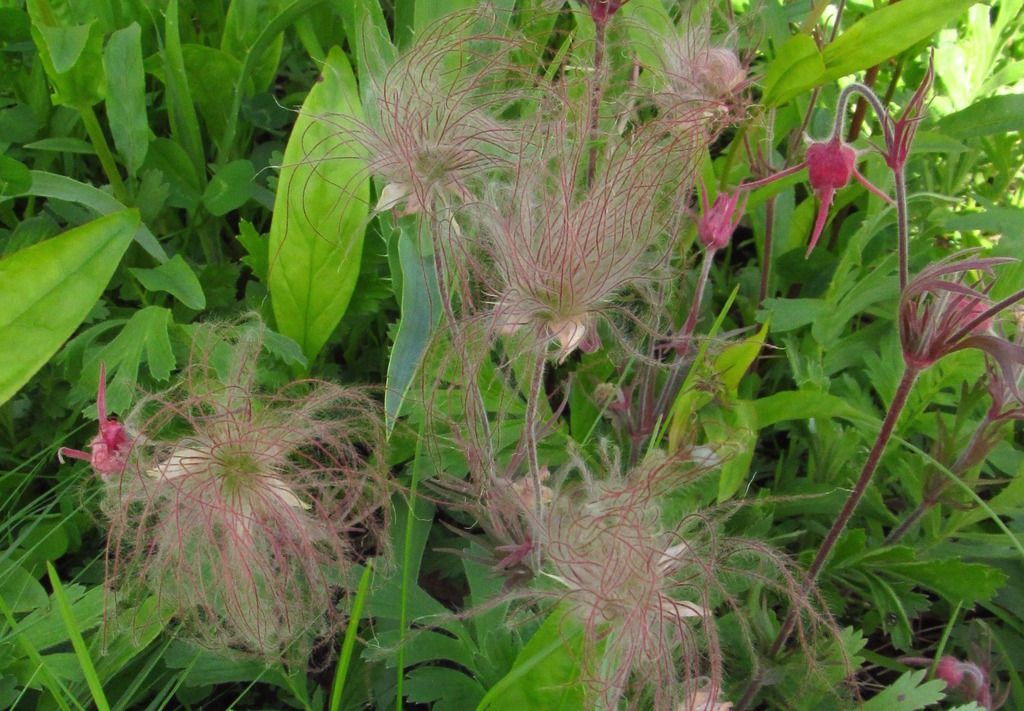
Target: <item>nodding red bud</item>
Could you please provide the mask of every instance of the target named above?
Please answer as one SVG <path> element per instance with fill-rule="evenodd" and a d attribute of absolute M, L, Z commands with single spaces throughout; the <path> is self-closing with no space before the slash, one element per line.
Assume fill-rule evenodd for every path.
<path fill-rule="evenodd" d="M 844 187 L 849 183 L 854 173 L 857 154 L 855 150 L 838 139 L 834 139 L 827 142 L 814 142 L 809 145 L 806 152 L 806 157 L 810 184 L 817 195 L 829 190 L 833 191 Z"/>
<path fill-rule="evenodd" d="M 608 21 L 628 0 L 583 0 L 590 11 L 592 19 L 596 25 L 605 25 Z"/>
<path fill-rule="evenodd" d="M 97 399 L 97 411 L 99 423 L 99 433 L 90 441 L 89 452 L 63 447 L 58 450 L 58 457 L 62 463 L 65 457 L 88 461 L 96 473 L 103 477 L 121 474 L 125 469 L 128 452 L 131 447 L 131 441 L 125 427 L 115 420 L 107 418 L 105 396 L 106 382 L 105 365 L 101 363 Z"/>
<path fill-rule="evenodd" d="M 698 222 L 698 237 L 707 249 L 714 250 L 721 249 L 728 245 L 730 239 L 744 213 L 747 197 L 745 192 L 737 191 L 731 194 L 725 193 L 720 193 L 711 206 L 707 206 L 706 197 L 702 196 L 702 200 L 704 204 L 704 213 Z"/>
<path fill-rule="evenodd" d="M 820 204 L 813 232 L 808 247 L 807 254 L 809 255 L 817 243 L 825 224 L 835 191 L 846 186 L 856 172 L 855 164 L 857 155 L 855 150 L 839 139 L 835 138 L 826 142 L 814 142 L 809 145 L 806 152 L 806 160 L 810 184 Z"/>
<path fill-rule="evenodd" d="M 939 661 L 935 669 L 935 677 L 944 681 L 949 688 L 956 688 L 963 682 L 964 676 L 964 671 L 960 662 L 955 657 L 949 656 L 944 656 Z"/>

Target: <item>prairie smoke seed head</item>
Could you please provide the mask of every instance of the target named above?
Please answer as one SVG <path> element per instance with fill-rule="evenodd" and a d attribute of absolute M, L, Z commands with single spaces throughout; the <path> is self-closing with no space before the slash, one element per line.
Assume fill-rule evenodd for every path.
<path fill-rule="evenodd" d="M 152 593 L 175 610 L 184 634 L 208 646 L 234 649 L 266 660 L 305 662 L 318 637 L 330 636 L 341 618 L 337 605 L 339 586 L 360 553 L 352 536 L 373 547 L 385 522 L 389 491 L 385 477 L 366 462 L 380 437 L 375 404 L 360 392 L 321 382 L 303 381 L 266 394 L 256 386 L 256 362 L 262 346 L 262 329 L 244 329 L 245 324 L 231 328 L 199 327 L 195 335 L 196 348 L 183 381 L 169 390 L 142 400 L 129 420 L 140 434 L 133 451 L 132 465 L 115 488 L 109 486 L 103 508 L 111 523 L 108 535 L 109 586 L 120 599 Z"/>

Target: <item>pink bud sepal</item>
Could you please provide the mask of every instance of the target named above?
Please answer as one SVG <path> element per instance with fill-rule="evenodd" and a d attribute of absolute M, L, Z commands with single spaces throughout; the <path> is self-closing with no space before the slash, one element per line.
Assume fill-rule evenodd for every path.
<path fill-rule="evenodd" d="M 93 469 L 103 478 L 122 473 L 126 465 L 127 455 L 131 445 L 131 441 L 124 426 L 115 420 L 108 419 L 106 411 L 105 392 L 106 385 L 105 366 L 101 362 L 97 399 L 97 411 L 99 423 L 99 433 L 90 441 L 89 452 L 66 447 L 58 448 L 58 458 L 63 464 L 65 457 L 89 462 Z"/>

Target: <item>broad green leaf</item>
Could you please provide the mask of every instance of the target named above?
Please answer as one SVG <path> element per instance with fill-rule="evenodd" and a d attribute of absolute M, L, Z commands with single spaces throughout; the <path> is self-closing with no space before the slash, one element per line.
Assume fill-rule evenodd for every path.
<path fill-rule="evenodd" d="M 48 605 L 49 598 L 45 590 L 35 577 L 29 574 L 24 568 L 10 560 L 0 561 L 0 596 L 11 610 L 16 613 L 27 612 L 37 609 L 44 608 Z"/>
<path fill-rule="evenodd" d="M 369 184 L 363 159 L 336 155 L 331 151 L 338 143 L 337 134 L 361 116 L 358 89 L 345 53 L 338 47 L 332 49 L 318 81 L 307 97 L 287 143 L 270 232 L 270 262 L 269 285 L 278 331 L 296 340 L 311 363 L 344 315 L 357 280 L 363 245 L 369 197 Z"/>
<path fill-rule="evenodd" d="M 395 60 L 396 50 L 390 39 L 387 23 L 378 0 L 355 0 L 337 5 L 337 11 L 343 19 L 348 40 L 353 49 L 353 56 L 363 93 L 364 101 L 375 80 L 379 80 Z"/>
<path fill-rule="evenodd" d="M 855 72 L 867 69 L 899 54 L 931 36 L 951 22 L 962 16 L 978 0 L 902 0 L 898 3 L 887 4 L 865 16 L 839 35 L 837 39 L 822 50 L 826 73 L 819 78 L 819 83 L 831 81 Z"/>
<path fill-rule="evenodd" d="M 145 173 L 157 170 L 169 187 L 168 206 L 179 207 L 194 213 L 198 206 L 202 195 L 201 179 L 185 150 L 174 140 L 163 138 L 157 138 L 150 143 L 143 169 Z"/>
<path fill-rule="evenodd" d="M 31 33 L 43 67 L 54 90 L 53 103 L 80 108 L 90 107 L 104 98 L 106 84 L 102 59 L 103 30 L 98 23 L 78 24 L 64 23 L 47 0 L 28 0 L 27 7 L 32 23 Z"/>
<path fill-rule="evenodd" d="M 496 684 L 477 707 L 477 711 L 521 711 L 525 709 L 544 709 L 548 711 L 574 711 L 585 708 L 585 689 L 581 681 L 581 670 L 578 663 L 583 636 L 583 628 L 569 613 L 557 608 L 548 617 L 522 649 L 509 674 Z"/>
<path fill-rule="evenodd" d="M 24 148 L 35 150 L 86 155 L 94 155 L 97 153 L 90 142 L 80 139 L 68 137 L 56 137 L 43 139 L 25 144 Z"/>
<path fill-rule="evenodd" d="M 19 161 L 4 155 L 0 155 L 0 196 L 9 196 L 21 194 L 31 189 L 32 180 L 29 168 Z"/>
<path fill-rule="evenodd" d="M 1003 572 L 990 566 L 979 563 L 967 563 L 957 559 L 895 563 L 881 566 L 886 570 L 934 591 L 953 604 L 961 603 L 966 607 L 970 607 L 980 602 L 988 602 L 1005 583 L 1007 578 Z"/>
<path fill-rule="evenodd" d="M 165 32 L 164 45 L 162 52 L 163 66 L 163 78 L 166 88 L 167 109 L 173 137 L 188 157 L 201 184 L 205 181 L 206 161 L 195 107 L 189 83 L 189 77 L 186 70 L 179 26 L 179 0 L 170 0 L 166 8 L 164 28 Z"/>
<path fill-rule="evenodd" d="M 88 382 L 98 370 L 100 362 L 105 363 L 108 377 L 107 400 L 108 408 L 113 411 L 122 411 L 127 407 L 136 388 L 139 367 L 145 361 L 149 371 L 157 380 L 167 380 L 176 363 L 170 340 L 169 330 L 173 322 L 171 311 L 163 307 L 149 306 L 134 313 L 114 340 L 88 355 L 83 364 Z"/>
<path fill-rule="evenodd" d="M 730 437 L 739 449 L 721 465 L 720 470 L 717 500 L 720 504 L 733 497 L 747 478 L 758 437 L 758 430 L 755 410 L 751 402 L 743 400 L 731 402 L 729 409 L 722 414 L 728 419 L 727 426 L 732 431 L 715 431 L 723 428 L 706 424 L 705 428 L 709 435 L 719 435 L 712 441 L 723 441 Z"/>
<path fill-rule="evenodd" d="M 239 68 L 253 49 L 263 29 L 272 25 L 286 3 L 281 0 L 232 0 L 227 11 L 220 49 L 238 60 Z M 279 32 L 267 47 L 257 48 L 250 75 L 256 91 L 265 91 L 273 80 L 280 60 L 284 37 Z M 339 3 L 339 8 L 348 5 L 348 3 Z M 234 117 L 225 117 L 229 120 Z"/>
<path fill-rule="evenodd" d="M 714 369 L 726 391 L 731 397 L 736 397 L 739 382 L 757 357 L 764 343 L 768 330 L 767 321 L 756 334 L 739 342 L 730 344 L 715 358 Z"/>
<path fill-rule="evenodd" d="M 786 420 L 805 420 L 813 418 L 829 418 L 838 417 L 856 422 L 863 422 L 866 418 L 845 400 L 831 394 L 809 390 L 800 390 L 796 391 L 783 391 L 754 401 L 757 427 L 764 428 Z"/>
<path fill-rule="evenodd" d="M 7 401 L 54 354 L 88 314 L 108 283 L 139 224 L 138 213 L 133 210 L 102 217 L 49 240 L 24 249 L 0 261 L 0 343 L 6 344 L 0 351 L 0 403 Z"/>
<path fill-rule="evenodd" d="M 800 328 L 814 322 L 826 307 L 826 302 L 822 299 L 796 298 L 791 299 L 779 298 L 767 298 L 762 305 L 762 310 L 767 317 L 771 319 L 771 332 L 776 334 Z"/>
<path fill-rule="evenodd" d="M 425 29 L 435 22 L 449 14 L 459 11 L 472 9 L 478 6 L 478 0 L 415 0 L 413 14 L 414 18 L 413 31 L 415 35 L 422 34 Z"/>
<path fill-rule="evenodd" d="M 163 291 L 169 293 L 190 309 L 201 310 L 206 307 L 206 299 L 198 279 L 191 268 L 180 254 L 175 256 L 165 263 L 155 268 L 147 269 L 130 268 L 129 270 L 140 282 L 147 289 L 151 291 Z"/>
<path fill-rule="evenodd" d="M 108 193 L 91 185 L 74 180 L 68 177 L 43 171 L 30 170 L 31 186 L 25 193 L 42 197 L 54 198 L 80 204 L 99 215 L 107 215 L 126 210 L 125 206 Z M 138 244 L 159 262 L 167 262 L 168 256 L 155 237 L 145 224 L 139 223 L 133 238 Z"/>
<path fill-rule="evenodd" d="M 813 38 L 804 34 L 796 34 L 788 39 L 779 49 L 774 59 L 769 66 L 764 81 L 764 102 L 768 105 L 777 105 L 817 85 L 825 71 L 825 65 L 820 52 Z"/>
<path fill-rule="evenodd" d="M 104 53 L 104 61 L 107 71 L 106 113 L 115 145 L 123 159 L 130 175 L 135 175 L 144 162 L 149 142 L 149 131 L 146 106 L 145 81 L 141 41 L 141 28 L 136 22 L 113 33 L 108 40 Z"/>
<path fill-rule="evenodd" d="M 405 683 L 405 696 L 410 701 L 422 704 L 429 704 L 432 711 L 465 711 L 474 707 L 483 698 L 485 690 L 478 681 L 456 669 L 431 666 L 423 666 L 410 672 Z"/>
<path fill-rule="evenodd" d="M 938 123 L 938 127 L 944 132 L 957 138 L 966 139 L 1011 132 L 1024 132 L 1024 94 L 1009 94 L 984 98 L 962 110 L 943 117 Z"/>
<path fill-rule="evenodd" d="M 62 621 L 61 614 L 52 596 L 49 605 L 37 609 L 20 620 L 20 634 L 27 642 L 40 651 L 44 651 L 58 645 L 66 644 L 70 639 Z M 103 621 L 104 601 L 105 592 L 102 586 L 87 588 L 81 584 L 65 583 L 63 587 L 65 602 L 76 621 L 79 631 L 85 631 L 96 627 Z"/>
<path fill-rule="evenodd" d="M 209 212 L 216 216 L 222 216 L 244 205 L 251 198 L 254 185 L 255 170 L 251 162 L 247 160 L 238 160 L 219 167 L 207 186 L 202 198 L 202 202 Z"/>
<path fill-rule="evenodd" d="M 944 699 L 946 685 L 944 681 L 938 679 L 924 682 L 928 669 L 922 669 L 906 672 L 889 686 L 861 706 L 862 711 L 916 711 L 923 709 Z"/>
<path fill-rule="evenodd" d="M 228 122 L 237 119 L 225 111 L 225 102 L 234 90 L 242 69 L 242 63 L 231 55 L 218 49 L 194 44 L 184 44 L 182 48 L 182 56 L 188 80 L 189 91 L 210 136 L 217 140 L 223 136 Z M 246 79 L 241 89 L 243 97 L 253 93 L 251 79 Z M 218 144 L 218 149 L 225 150 Z"/>
<path fill-rule="evenodd" d="M 398 253 L 401 272 L 401 318 L 389 360 L 385 394 L 385 410 L 387 426 L 389 433 L 393 427 L 432 337 L 441 312 L 440 294 L 433 259 L 429 257 L 421 257 L 417 248 L 416 222 L 411 218 L 400 221 L 400 233 L 398 239 Z"/>

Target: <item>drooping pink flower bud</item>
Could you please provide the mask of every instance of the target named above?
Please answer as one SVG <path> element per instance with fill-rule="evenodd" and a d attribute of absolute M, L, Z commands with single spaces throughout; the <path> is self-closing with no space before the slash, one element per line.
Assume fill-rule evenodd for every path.
<path fill-rule="evenodd" d="M 935 677 L 945 682 L 948 688 L 956 688 L 963 682 L 964 676 L 964 671 L 961 667 L 961 663 L 954 657 L 950 656 L 943 656 L 935 667 Z"/>
<path fill-rule="evenodd" d="M 89 452 L 66 447 L 58 449 L 58 458 L 63 464 L 65 457 L 89 462 L 93 469 L 103 478 L 122 473 L 125 467 L 128 453 L 131 447 L 131 440 L 124 426 L 115 420 L 107 418 L 105 396 L 106 381 L 105 365 L 101 363 L 97 396 L 97 411 L 99 423 L 99 432 L 89 443 Z"/>
<path fill-rule="evenodd" d="M 808 169 L 808 176 L 812 189 L 820 204 L 814 227 L 807 251 L 807 256 L 813 250 L 823 230 L 835 192 L 849 184 L 851 177 L 855 178 L 867 189 L 888 202 L 893 202 L 886 193 L 870 183 L 856 168 L 857 151 L 841 140 L 837 135 L 827 141 L 821 142 L 812 142 L 807 148 L 805 161 Z"/>
<path fill-rule="evenodd" d="M 712 205 L 708 206 L 706 194 L 702 192 L 701 197 L 704 213 L 698 222 L 698 237 L 708 250 L 718 250 L 724 248 L 728 243 L 744 213 L 748 194 L 743 191 L 737 191 L 733 193 L 723 193 L 719 194 Z"/>
<path fill-rule="evenodd" d="M 855 171 L 856 151 L 837 138 L 826 142 L 814 142 L 807 148 L 806 157 L 809 181 L 815 195 L 819 201 L 819 208 L 807 253 L 809 255 L 817 243 L 825 224 L 835 191 L 844 187 L 848 184 Z"/>
<path fill-rule="evenodd" d="M 618 11 L 629 0 L 584 0 L 584 3 L 590 11 L 590 13 L 595 25 L 604 26 Z"/>

